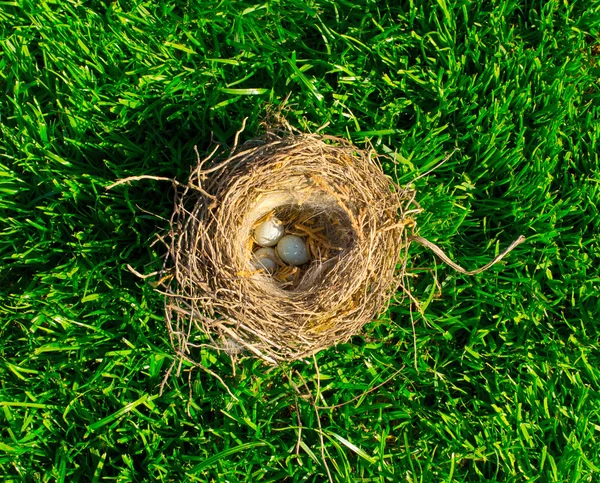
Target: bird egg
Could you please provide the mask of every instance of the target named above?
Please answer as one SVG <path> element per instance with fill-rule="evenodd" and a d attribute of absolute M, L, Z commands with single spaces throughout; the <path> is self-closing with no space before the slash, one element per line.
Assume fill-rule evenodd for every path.
<path fill-rule="evenodd" d="M 275 217 L 270 217 L 257 226 L 254 231 L 254 239 L 257 244 L 263 247 L 270 247 L 277 244 L 284 234 L 284 227 L 280 220 Z"/>
<path fill-rule="evenodd" d="M 259 249 L 254 252 L 253 257 L 252 263 L 254 267 L 258 270 L 263 270 L 268 273 L 272 273 L 276 270 L 277 266 L 276 259 L 276 254 L 274 249 L 269 247 Z"/>
<path fill-rule="evenodd" d="M 300 237 L 293 235 L 286 235 L 278 242 L 276 250 L 282 261 L 291 265 L 298 266 L 308 262 L 308 255 L 305 241 Z"/>

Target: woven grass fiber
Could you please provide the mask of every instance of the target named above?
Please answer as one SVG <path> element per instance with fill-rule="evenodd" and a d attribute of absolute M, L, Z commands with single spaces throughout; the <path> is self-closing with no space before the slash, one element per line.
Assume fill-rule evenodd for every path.
<path fill-rule="evenodd" d="M 178 190 L 171 225 L 165 269 L 171 276 L 163 277 L 166 296 L 166 316 L 172 343 L 180 356 L 197 362 L 197 346 L 190 340 L 195 331 L 202 331 L 211 337 L 216 347 L 233 351 L 246 350 L 270 363 L 305 358 L 323 349 L 347 340 L 385 309 L 395 294 L 405 270 L 409 230 L 419 209 L 412 190 L 402 189 L 384 174 L 377 157 L 371 150 L 361 150 L 342 139 L 314 134 L 269 132 L 261 138 L 253 140 L 232 151 L 227 158 L 214 161 L 210 168 L 204 168 L 208 160 L 198 161 L 187 184 Z M 253 229 L 268 216 L 275 216 L 283 221 L 287 232 L 305 237 L 312 261 L 300 267 L 288 267 L 279 262 L 277 271 L 273 275 L 257 269 L 253 261 Z"/>

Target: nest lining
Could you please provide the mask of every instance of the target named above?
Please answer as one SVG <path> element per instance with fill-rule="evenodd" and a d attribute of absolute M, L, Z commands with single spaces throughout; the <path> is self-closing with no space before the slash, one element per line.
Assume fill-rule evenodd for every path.
<path fill-rule="evenodd" d="M 412 191 L 401 189 L 384 174 L 373 152 L 360 150 L 342 139 L 326 136 L 287 133 L 284 137 L 270 133 L 261 139 L 250 141 L 207 170 L 202 161 L 194 168 L 186 187 L 178 192 L 171 224 L 168 259 L 165 264 L 172 276 L 164 283 L 167 319 L 173 344 L 182 356 L 195 360 L 193 336 L 196 330 L 208 334 L 218 347 L 237 345 L 271 363 L 304 358 L 332 345 L 346 341 L 386 308 L 403 275 L 406 259 L 403 251 L 408 245 L 407 227 L 413 224 L 412 215 L 419 210 Z M 299 231 L 307 240 L 313 259 L 297 270 L 291 282 L 277 279 L 259 270 L 252 263 L 253 229 L 263 218 L 274 214 L 284 221 L 289 232 Z"/>

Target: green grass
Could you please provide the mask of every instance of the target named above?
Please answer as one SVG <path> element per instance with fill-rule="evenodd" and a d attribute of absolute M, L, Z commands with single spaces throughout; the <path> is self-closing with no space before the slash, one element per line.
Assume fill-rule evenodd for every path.
<path fill-rule="evenodd" d="M 0 1 L 0 474 L 5 482 L 148 482 L 328 481 L 322 450 L 334 482 L 595 482 L 600 480 L 600 83 L 600 1 L 520 1 L 394 2 L 327 0 L 258 3 L 197 1 Z M 415 315 L 416 365 L 409 302 L 404 299 L 350 342 L 317 354 L 318 375 L 312 360 L 270 370 L 254 359 L 240 360 L 233 371 L 227 355 L 206 351 L 202 361 L 225 379 L 235 399 L 212 377 L 184 366 L 159 395 L 159 384 L 174 358 L 163 321 L 162 297 L 127 270 L 126 263 L 145 273 L 160 265 L 161 248 L 149 242 L 166 227 L 162 219 L 171 213 L 173 191 L 164 183 L 147 180 L 106 192 L 105 187 L 121 177 L 145 174 L 186 179 L 197 146 L 202 153 L 217 141 L 230 146 L 244 118 L 249 118 L 243 139 L 258 135 L 267 104 L 279 105 L 288 94 L 290 124 L 312 131 L 329 122 L 326 131 L 396 157 L 399 183 L 409 182 L 458 148 L 451 160 L 415 183 L 424 212 L 418 220 L 420 234 L 437 243 L 467 270 L 481 266 L 522 233 L 529 238 L 503 262 L 475 278 L 458 275 L 421 248 L 411 247 L 412 291 L 427 306 L 425 318 Z M 344 405 L 315 412 L 310 400 L 297 395 L 294 385 L 322 406 Z M 442 287 L 442 297 L 433 299 L 435 275 Z"/>

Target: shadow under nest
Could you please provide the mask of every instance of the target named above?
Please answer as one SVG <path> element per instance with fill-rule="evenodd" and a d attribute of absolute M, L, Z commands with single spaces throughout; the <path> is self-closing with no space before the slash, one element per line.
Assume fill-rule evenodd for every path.
<path fill-rule="evenodd" d="M 413 215 L 421 210 L 414 200 L 414 191 L 400 188 L 383 172 L 374 152 L 359 149 L 342 139 L 314 134 L 268 133 L 261 138 L 253 140 L 232 151 L 226 159 L 218 159 L 205 167 L 212 157 L 197 162 L 187 184 L 178 186 L 169 235 L 166 239 L 168 254 L 164 264 L 161 290 L 165 293 L 166 318 L 172 344 L 180 356 L 197 363 L 195 345 L 191 340 L 197 331 L 207 334 L 216 348 L 245 350 L 271 364 L 305 358 L 323 349 L 348 340 L 385 309 L 395 295 L 405 271 L 410 228 L 414 226 Z M 269 216 L 278 216 L 289 232 L 303 236 L 311 256 L 309 261 L 297 267 L 279 266 L 273 275 L 253 264 L 254 232 L 256 225 Z"/>

